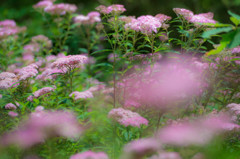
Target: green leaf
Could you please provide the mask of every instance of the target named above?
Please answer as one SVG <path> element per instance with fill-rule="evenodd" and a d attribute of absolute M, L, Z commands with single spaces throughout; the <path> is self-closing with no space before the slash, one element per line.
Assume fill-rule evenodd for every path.
<path fill-rule="evenodd" d="M 99 50 L 92 53 L 91 54 L 91 55 L 100 53 L 105 52 L 111 52 L 113 50 L 109 49 L 102 49 L 104 50 Z"/>
<path fill-rule="evenodd" d="M 240 20 L 240 15 L 234 13 L 230 11 L 228 11 L 228 14 L 237 19 L 238 20 Z"/>
<path fill-rule="evenodd" d="M 209 38 L 214 35 L 224 32 L 228 32 L 232 30 L 232 27 L 224 27 L 222 28 L 218 28 L 209 30 L 204 32 L 202 35 L 203 38 Z"/>
<path fill-rule="evenodd" d="M 235 35 L 233 39 L 229 45 L 229 48 L 233 48 L 239 46 L 240 44 L 240 29 L 238 29 L 238 31 Z"/>
<path fill-rule="evenodd" d="M 205 54 L 208 55 L 206 56 L 218 54 L 219 53 L 226 48 L 236 34 L 236 31 L 232 31 L 228 33 L 227 33 L 223 35 L 222 34 L 222 39 L 219 46 L 215 49 L 212 50 Z"/>
<path fill-rule="evenodd" d="M 238 19 L 234 17 L 230 17 L 230 19 L 237 27 L 240 23 L 240 19 L 239 21 Z"/>

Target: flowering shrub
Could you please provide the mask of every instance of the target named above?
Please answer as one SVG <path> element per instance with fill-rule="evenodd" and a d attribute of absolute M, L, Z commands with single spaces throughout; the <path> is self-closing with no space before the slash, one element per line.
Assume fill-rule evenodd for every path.
<path fill-rule="evenodd" d="M 203 13 L 195 13 L 185 8 L 174 8 L 175 18 L 164 14 L 133 16 L 124 15 L 127 10 L 122 4 L 114 4 L 109 6 L 101 5 L 87 14 L 82 14 L 75 4 L 59 3 L 54 0 L 42 0 L 33 5 L 34 10 L 42 15 L 48 30 L 48 35 L 39 34 L 29 37 L 27 27 L 21 27 L 13 20 L 8 19 L 0 21 L 0 115 L 0 158 L 45 158 L 54 159 L 59 158 L 84 159 L 176 159 L 239 158 L 240 100 L 239 96 L 240 76 L 240 44 L 239 40 L 240 30 L 240 16 L 229 11 L 230 19 L 234 24 L 223 24 L 215 20 L 213 12 Z"/>

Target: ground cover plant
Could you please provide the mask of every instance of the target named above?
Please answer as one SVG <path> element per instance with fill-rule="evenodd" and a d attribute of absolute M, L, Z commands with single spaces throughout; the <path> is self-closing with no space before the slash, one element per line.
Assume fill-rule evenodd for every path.
<path fill-rule="evenodd" d="M 214 20 L 214 13 L 195 13 L 190 10 L 182 8 L 172 8 L 177 17 L 172 17 L 163 14 L 135 16 L 125 14 L 127 8 L 120 4 L 114 4 L 107 6 L 101 5 L 86 15 L 80 14 L 76 5 L 56 2 L 52 0 L 42 0 L 33 6 L 34 10 L 42 16 L 48 35 L 41 35 L 29 36 L 27 26 L 19 26 L 13 19 L 5 19 L 0 22 L 0 121 L 0 159 L 7 159 L 132 159 L 240 159 L 239 123 L 240 107 L 240 27 L 240 15 L 229 11 L 228 14 L 232 24 L 225 24 Z"/>

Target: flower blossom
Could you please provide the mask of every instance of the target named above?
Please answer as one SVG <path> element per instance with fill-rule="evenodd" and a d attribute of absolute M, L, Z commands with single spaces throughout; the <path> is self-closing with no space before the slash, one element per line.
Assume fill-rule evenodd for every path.
<path fill-rule="evenodd" d="M 142 138 L 144 139 L 140 139 L 132 141 L 126 145 L 124 147 L 124 157 L 121 158 L 123 158 L 127 157 L 128 158 L 142 158 L 147 155 L 150 155 L 156 153 L 160 148 L 161 150 L 161 145 L 156 139 L 152 138 Z"/>
<path fill-rule="evenodd" d="M 47 48 L 51 48 L 52 46 L 52 41 L 47 37 L 43 35 L 39 35 L 32 37 L 31 41 L 34 43 L 36 43 L 42 45 Z"/>
<path fill-rule="evenodd" d="M 33 8 L 42 10 L 45 9 L 45 8 L 53 5 L 53 2 L 45 0 L 41 1 L 38 2 L 38 3 L 33 6 Z"/>
<path fill-rule="evenodd" d="M 107 155 L 108 154 L 106 154 L 103 152 L 99 152 L 85 151 L 86 152 L 79 153 L 71 156 L 70 159 L 109 159 Z"/>
<path fill-rule="evenodd" d="M 145 15 L 147 16 L 141 16 L 136 19 L 134 19 L 129 23 L 125 24 L 125 29 L 129 29 L 134 30 L 138 32 L 139 31 L 144 34 L 152 34 L 153 32 L 156 33 L 158 32 L 158 27 L 159 29 L 162 25 L 162 24 L 159 19 L 150 15 Z"/>
<path fill-rule="evenodd" d="M 240 46 L 239 46 L 237 47 L 236 47 L 232 49 L 231 50 L 232 53 L 240 53 Z"/>
<path fill-rule="evenodd" d="M 18 113 L 11 111 L 7 114 L 12 117 L 17 117 L 18 115 Z"/>
<path fill-rule="evenodd" d="M 50 5 L 45 8 L 44 11 L 52 15 L 64 15 L 68 13 L 72 13 L 76 11 L 77 10 L 77 6 L 72 4 L 63 3 L 59 3 L 59 4 Z"/>
<path fill-rule="evenodd" d="M 14 20 L 6 19 L 7 20 L 0 21 L 0 27 L 16 27 L 16 22 Z"/>
<path fill-rule="evenodd" d="M 163 14 L 157 14 L 156 16 L 155 14 L 155 18 L 156 18 L 162 23 L 163 23 L 172 19 L 171 17 Z"/>
<path fill-rule="evenodd" d="M 178 154 L 180 153 L 174 152 L 160 152 L 160 153 L 149 158 L 150 159 L 182 159 L 180 155 Z"/>
<path fill-rule="evenodd" d="M 18 108 L 12 103 L 9 103 L 5 105 L 5 109 L 14 109 L 14 110 Z"/>
<path fill-rule="evenodd" d="M 14 73 L 8 72 L 3 72 L 1 73 L 0 74 L 0 80 L 3 80 L 7 78 L 16 78 L 16 75 Z"/>
<path fill-rule="evenodd" d="M 183 17 L 185 19 L 189 22 L 193 23 L 197 26 L 198 26 L 200 22 L 202 24 L 207 23 L 211 23 L 215 24 L 216 22 L 213 18 L 214 14 L 210 12 L 207 13 L 195 14 L 191 11 L 186 9 L 180 8 L 175 8 L 173 9 L 176 14 Z"/>
<path fill-rule="evenodd" d="M 57 68 L 63 70 L 67 69 L 68 70 L 72 70 L 76 68 L 81 68 L 83 65 L 84 64 L 88 62 L 88 57 L 83 55 L 68 55 L 70 56 L 66 56 L 58 59 L 54 62 L 51 65 L 52 68 L 56 67 Z"/>
<path fill-rule="evenodd" d="M 69 97 L 72 97 L 74 94 L 74 98 L 75 100 L 82 99 L 93 98 L 93 95 L 91 91 L 87 90 L 82 92 L 75 91 L 70 94 Z"/>
<path fill-rule="evenodd" d="M 142 125 L 146 125 L 147 127 L 148 123 L 148 120 L 141 116 L 137 113 L 133 112 L 129 110 L 126 110 L 122 108 L 115 108 L 117 109 L 113 109 L 108 113 L 108 117 L 114 119 L 116 121 L 120 124 L 125 126 L 126 128 L 127 126 L 140 127 Z"/>
<path fill-rule="evenodd" d="M 73 138 L 77 137 L 82 134 L 83 128 L 78 122 L 76 118 L 72 113 L 63 111 L 57 111 L 53 112 L 49 111 L 37 111 L 32 113 L 31 113 L 28 120 L 26 121 L 16 130 L 3 136 L 0 141 L 3 145 L 7 146 L 13 144 L 19 145 L 22 148 L 28 148 L 32 146 L 37 144 L 44 143 L 46 139 L 51 138 L 56 136 L 60 137 Z"/>
<path fill-rule="evenodd" d="M 101 22 L 100 13 L 98 12 L 89 12 L 87 16 L 81 15 L 79 15 L 74 18 L 74 22 L 78 24 L 90 25 L 95 23 L 97 22 Z"/>
<path fill-rule="evenodd" d="M 49 93 L 55 90 L 55 88 L 49 87 L 45 87 L 43 88 L 42 88 L 34 92 L 33 94 L 35 98 L 39 98 L 41 96 Z"/>
<path fill-rule="evenodd" d="M 193 122 L 184 122 L 167 126 L 161 129 L 160 130 L 158 136 L 160 141 L 164 144 L 168 144 L 178 146 L 202 145 L 204 145 L 208 143 L 215 135 L 217 135 L 222 132 L 240 128 L 240 126 L 231 122 L 229 118 L 225 116 L 221 115 L 217 115 L 215 116 L 211 116 L 201 119 L 199 119 Z"/>
<path fill-rule="evenodd" d="M 126 10 L 123 5 L 117 4 L 115 4 L 107 7 L 103 5 L 98 6 L 98 7 L 95 9 L 101 13 L 106 14 L 120 14 L 126 11 Z"/>
<path fill-rule="evenodd" d="M 31 64 L 27 66 L 20 69 L 20 71 L 18 73 L 19 79 L 20 81 L 25 80 L 32 77 L 36 76 L 38 72 L 37 68 L 39 67 L 35 64 Z"/>

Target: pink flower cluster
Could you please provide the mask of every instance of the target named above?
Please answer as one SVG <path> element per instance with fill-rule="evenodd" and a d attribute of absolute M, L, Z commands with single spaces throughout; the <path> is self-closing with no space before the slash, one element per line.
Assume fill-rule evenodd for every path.
<path fill-rule="evenodd" d="M 154 17 L 158 18 L 158 20 L 162 23 L 163 23 L 172 19 L 171 17 L 164 14 L 158 14 Z"/>
<path fill-rule="evenodd" d="M 62 74 L 66 72 L 61 70 L 60 70 L 56 68 L 46 68 L 42 73 L 42 74 L 37 76 L 36 79 L 43 80 L 45 81 L 49 79 L 55 79 L 57 75 L 55 74 Z"/>
<path fill-rule="evenodd" d="M 196 69 L 188 64 L 179 64 L 176 60 L 174 63 L 172 62 L 160 64 L 156 64 L 153 66 L 149 66 L 144 70 L 139 72 L 133 73 L 122 80 L 121 85 L 118 90 L 121 91 L 125 94 L 125 106 L 128 107 L 132 106 L 134 107 L 145 106 L 147 105 L 151 107 L 155 107 L 159 109 L 169 109 L 177 103 L 180 103 L 184 101 L 191 100 L 195 96 L 201 94 L 206 87 L 205 80 L 201 79 L 202 71 Z M 128 103 L 132 100 L 133 102 Z"/>
<path fill-rule="evenodd" d="M 12 87 L 15 86 L 15 83 L 18 82 L 17 77 L 14 73 L 7 72 L 3 72 L 1 73 L 0 74 L 0 89 L 7 89 Z"/>
<path fill-rule="evenodd" d="M 98 7 L 95 9 L 101 13 L 106 14 L 120 14 L 126 11 L 126 10 L 123 5 L 117 4 L 115 4 L 107 7 L 103 5 L 98 6 Z"/>
<path fill-rule="evenodd" d="M 52 41 L 47 37 L 43 35 L 39 35 L 32 37 L 32 40 L 30 40 L 34 43 L 40 44 L 42 47 L 51 48 L 52 46 Z"/>
<path fill-rule="evenodd" d="M 62 3 L 58 3 L 60 4 L 55 4 L 47 6 L 44 10 L 46 12 L 52 15 L 64 15 L 68 13 L 72 13 L 76 12 L 77 8 L 77 6 L 72 4 Z"/>
<path fill-rule="evenodd" d="M 38 111 L 31 113 L 31 114 L 28 120 L 19 127 L 19 129 L 7 134 L 2 137 L 1 142 L 2 144 L 7 145 L 14 144 L 18 145 L 23 148 L 27 148 L 32 146 L 36 144 L 42 143 L 48 138 L 58 136 L 70 138 L 78 137 L 81 133 L 83 129 L 73 114 L 69 112 L 59 111 L 52 112 L 48 111 Z"/>
<path fill-rule="evenodd" d="M 72 92 L 69 96 L 70 97 L 74 96 L 75 101 L 76 100 L 81 99 L 93 98 L 93 95 L 91 91 L 87 90 L 86 91 L 80 92 L 76 91 Z"/>
<path fill-rule="evenodd" d="M 80 68 L 85 64 L 88 62 L 88 57 L 83 55 L 68 55 L 70 56 L 66 56 L 58 59 L 54 62 L 52 63 L 51 67 L 54 68 L 56 67 L 57 68 L 63 71 L 67 69 L 68 70 L 70 71 L 76 68 Z"/>
<path fill-rule="evenodd" d="M 79 153 L 71 156 L 70 159 L 109 159 L 107 155 L 108 154 L 106 154 L 103 152 L 97 152 L 88 151 L 80 153 Z"/>
<path fill-rule="evenodd" d="M 100 13 L 98 12 L 89 12 L 87 16 L 81 15 L 77 15 L 79 16 L 74 17 L 74 21 L 76 24 L 91 25 L 98 22 L 101 22 Z"/>
<path fill-rule="evenodd" d="M 144 156 L 153 154 L 157 152 L 161 147 L 161 146 L 160 142 L 153 138 L 142 138 L 144 139 L 140 139 L 132 141 L 125 146 L 124 149 L 124 154 L 125 156 L 129 156 L 131 158 L 143 158 Z"/>
<path fill-rule="evenodd" d="M 138 114 L 138 113 L 130 111 L 131 110 L 126 110 L 122 108 L 115 108 L 117 109 L 113 109 L 108 113 L 108 117 L 114 119 L 116 121 L 120 124 L 125 126 L 126 128 L 127 126 L 140 127 L 142 125 L 146 125 L 147 127 L 148 123 L 148 120 Z"/>
<path fill-rule="evenodd" d="M 17 75 L 18 75 L 19 81 L 22 81 L 35 76 L 38 74 L 38 66 L 35 64 L 31 64 L 27 66 L 20 69 Z"/>
<path fill-rule="evenodd" d="M 49 6 L 52 6 L 53 4 L 53 2 L 51 1 L 45 0 L 41 0 L 43 1 L 40 1 L 36 4 L 33 6 L 33 8 L 43 10 Z"/>
<path fill-rule="evenodd" d="M 149 158 L 150 159 L 182 159 L 180 155 L 178 154 L 180 153 L 174 152 L 160 152 L 160 153 Z"/>
<path fill-rule="evenodd" d="M 232 123 L 228 117 L 224 115 L 218 115 L 214 116 L 210 116 L 202 119 L 199 119 L 193 122 L 184 122 L 167 126 L 161 129 L 160 130 L 158 136 L 160 141 L 164 144 L 168 144 L 178 146 L 202 145 L 204 145 L 208 143 L 215 135 L 217 135 L 222 132 L 240 128 L 240 126 L 236 124 Z"/>
<path fill-rule="evenodd" d="M 140 32 L 144 34 L 148 34 L 157 33 L 159 28 L 163 25 L 162 24 L 159 19 L 155 17 L 150 15 L 145 15 L 147 16 L 141 16 L 136 19 L 134 19 L 129 23 L 125 24 L 125 29 L 129 29 L 134 30 L 138 32 L 140 31 Z"/>
<path fill-rule="evenodd" d="M 7 20 L 0 21 L 0 40 L 3 39 L 4 39 L 10 36 L 15 35 L 22 32 L 26 30 L 26 28 L 24 27 L 18 27 L 15 22 L 16 21 L 12 20 L 7 19 Z"/>
<path fill-rule="evenodd" d="M 240 53 L 240 46 L 239 46 L 237 47 L 236 47 L 232 49 L 231 50 L 232 53 Z"/>
<path fill-rule="evenodd" d="M 197 26 L 200 24 L 198 23 L 203 23 L 201 24 L 207 23 L 211 23 L 215 24 L 216 22 L 213 18 L 214 14 L 210 12 L 207 13 L 195 14 L 191 11 L 186 9 L 180 8 L 175 8 L 173 9 L 175 13 L 179 16 L 181 16 L 189 22 L 193 23 Z"/>
<path fill-rule="evenodd" d="M 240 115 L 240 104 L 232 103 L 230 104 L 228 104 L 227 107 L 234 115 Z"/>
<path fill-rule="evenodd" d="M 13 104 L 13 103 L 9 103 L 5 105 L 5 109 L 13 109 L 13 110 L 17 109 L 16 105 Z"/>
<path fill-rule="evenodd" d="M 44 95 L 54 91 L 55 90 L 55 86 L 54 88 L 52 87 L 46 87 L 42 88 L 34 92 L 33 94 L 35 98 L 38 98 Z"/>

